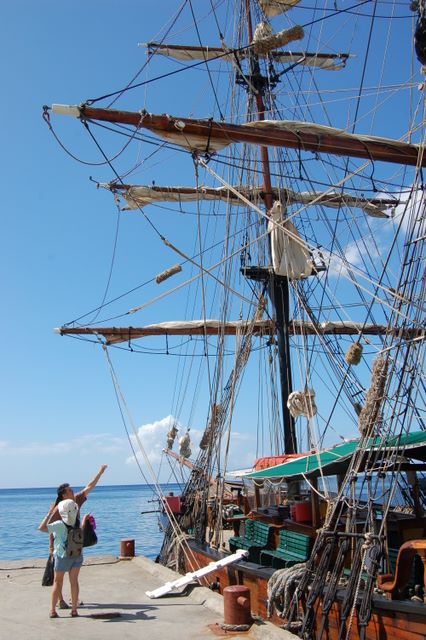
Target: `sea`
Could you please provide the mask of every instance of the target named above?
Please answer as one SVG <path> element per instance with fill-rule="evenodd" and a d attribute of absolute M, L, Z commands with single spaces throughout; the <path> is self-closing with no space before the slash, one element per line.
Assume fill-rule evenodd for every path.
<path fill-rule="evenodd" d="M 94 547 L 85 548 L 84 553 L 85 557 L 100 555 L 120 556 L 121 540 L 131 539 L 135 541 L 135 555 L 143 555 L 154 560 L 159 553 L 162 542 L 163 535 L 159 528 L 158 519 L 159 503 L 153 488 L 147 485 L 124 485 L 106 486 L 102 485 L 94 488 L 81 509 L 81 516 L 89 512 L 95 517 L 98 542 Z M 39 488 L 17 489 L 0 489 L 0 561 L 48 558 L 48 534 L 39 531 L 38 527 L 56 498 L 56 488 Z M 161 486 L 163 493 L 173 491 L 177 495 L 180 491 L 179 485 L 170 484 Z M 73 487 L 75 493 L 83 487 Z"/>

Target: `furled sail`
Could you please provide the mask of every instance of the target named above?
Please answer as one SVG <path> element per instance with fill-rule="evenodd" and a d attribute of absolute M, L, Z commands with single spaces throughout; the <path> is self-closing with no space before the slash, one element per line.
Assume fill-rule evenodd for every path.
<path fill-rule="evenodd" d="M 223 201 L 232 203 L 234 205 L 247 206 L 246 203 L 226 187 L 220 187 L 216 188 L 200 186 L 196 188 L 182 187 L 140 186 L 127 186 L 112 184 L 100 184 L 101 187 L 114 191 L 119 190 L 121 195 L 126 201 L 126 206 L 121 210 L 134 210 L 156 202 L 189 202 L 202 200 L 209 201 Z M 260 200 L 262 188 L 250 188 L 238 186 L 233 189 L 236 190 L 245 198 L 255 202 Z"/>
<path fill-rule="evenodd" d="M 272 264 L 275 274 L 282 276 L 286 276 L 292 279 L 297 279 L 308 277 L 312 272 L 312 262 L 309 251 L 292 223 L 283 219 L 283 206 L 279 201 L 275 201 L 273 206 L 268 215 L 271 219 L 268 224 L 268 230 L 271 240 L 271 248 Z"/>
<path fill-rule="evenodd" d="M 244 59 L 250 56 L 249 50 L 232 50 L 220 47 L 207 47 L 176 45 L 171 44 L 169 45 L 155 42 L 151 42 L 141 46 L 146 46 L 148 55 L 161 55 L 181 61 L 185 61 L 189 62 L 201 60 L 209 61 L 218 58 L 233 62 L 237 59 Z M 345 67 L 349 54 L 343 53 L 331 54 L 308 52 L 272 51 L 268 54 L 260 52 L 257 55 L 261 58 L 271 57 L 273 61 L 285 64 L 293 64 L 297 63 L 305 66 L 314 67 L 323 70 L 340 70 Z"/>
<path fill-rule="evenodd" d="M 212 153 L 221 149 L 232 143 L 237 142 L 266 146 L 290 148 L 318 153 L 327 153 L 340 156 L 362 158 L 372 161 L 381 161 L 409 165 L 426 166 L 426 156 L 418 144 L 411 144 L 387 138 L 365 135 L 355 135 L 332 127 L 297 121 L 256 121 L 238 125 L 210 120 L 199 120 L 187 118 L 176 118 L 166 115 L 159 116 L 145 112 L 131 112 L 96 108 L 86 105 L 63 105 L 53 104 L 52 111 L 59 114 L 73 116 L 86 120 L 96 120 L 128 124 L 155 132 L 158 136 L 188 149 L 192 152 Z"/>
<path fill-rule="evenodd" d="M 244 335 L 249 331 L 254 335 L 271 335 L 275 333 L 275 327 L 272 320 L 258 320 L 251 322 L 242 320 L 225 322 L 213 319 L 205 320 L 179 321 L 171 321 L 142 326 L 114 327 L 72 327 L 68 326 L 57 328 L 56 333 L 63 335 L 88 335 L 103 336 L 108 345 L 126 342 L 150 336 L 193 335 Z M 392 334 L 400 336 L 402 340 L 409 340 L 423 335 L 424 331 L 423 327 L 403 328 L 397 326 L 392 329 L 384 325 L 370 324 L 348 321 L 334 321 L 314 323 L 294 319 L 289 322 L 288 333 L 292 335 L 376 335 Z"/>
<path fill-rule="evenodd" d="M 293 7 L 299 4 L 300 0 L 258 0 L 259 4 L 265 15 L 269 17 L 273 17 L 281 14 L 288 11 Z"/>
<path fill-rule="evenodd" d="M 189 458 L 191 455 L 190 440 L 189 429 L 179 440 L 179 454 L 184 458 Z"/>
<path fill-rule="evenodd" d="M 126 200 L 126 206 L 122 208 L 123 211 L 139 209 L 156 202 L 188 202 L 202 200 L 219 200 L 231 203 L 235 206 L 247 206 L 245 202 L 235 194 L 235 190 L 251 202 L 260 202 L 263 191 L 261 187 L 254 187 L 234 186 L 231 190 L 226 187 L 215 188 L 202 186 L 195 188 L 186 187 L 150 186 L 137 186 L 114 184 L 102 184 L 98 186 L 115 192 L 119 191 L 121 196 Z M 312 191 L 308 192 L 297 192 L 282 188 L 277 191 L 277 196 L 288 205 L 299 203 L 306 206 L 314 204 L 332 208 L 339 208 L 343 206 L 361 209 L 370 216 L 381 218 L 389 218 L 388 209 L 392 210 L 400 203 L 398 199 L 382 198 L 369 199 L 331 191 L 325 192 Z"/>
<path fill-rule="evenodd" d="M 286 189 L 285 194 L 287 204 L 300 203 L 306 205 L 314 204 L 332 208 L 339 208 L 344 206 L 362 209 L 366 213 L 374 217 L 384 218 L 388 218 L 390 215 L 384 212 L 388 209 L 394 209 L 400 202 L 395 199 L 382 199 L 378 198 L 369 200 L 361 197 L 352 196 L 347 194 L 334 192 L 330 191 L 326 192 L 296 192 Z"/>
<path fill-rule="evenodd" d="M 168 432 L 166 437 L 167 439 L 167 447 L 168 449 L 172 449 L 176 436 L 178 432 L 178 429 L 174 423 Z"/>
<path fill-rule="evenodd" d="M 295 391 L 289 394 L 287 405 L 292 416 L 296 418 L 300 416 L 304 416 L 308 418 L 314 417 L 317 413 L 317 407 L 315 401 L 315 393 L 311 388 L 304 391 Z"/>

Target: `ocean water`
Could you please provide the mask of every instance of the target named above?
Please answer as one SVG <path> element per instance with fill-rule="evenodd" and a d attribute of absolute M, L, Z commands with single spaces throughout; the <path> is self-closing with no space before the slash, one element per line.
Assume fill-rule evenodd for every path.
<path fill-rule="evenodd" d="M 125 539 L 135 539 L 135 553 L 153 559 L 158 555 L 162 541 L 162 535 L 158 525 L 158 513 L 140 513 L 158 510 L 158 503 L 151 487 L 144 485 L 125 485 L 123 486 L 97 486 L 89 495 L 81 510 L 82 515 L 88 512 L 92 513 L 96 521 L 97 545 L 85 549 L 83 554 L 87 557 L 95 555 L 109 555 L 118 556 L 120 552 L 120 540 Z M 38 531 L 38 526 L 48 511 L 50 504 L 56 499 L 56 488 L 32 488 L 28 489 L 0 489 L 0 561 L 46 558 L 48 554 L 48 534 Z M 180 492 L 179 486 L 170 484 L 162 487 L 164 493 L 171 491 Z M 75 493 L 82 487 L 73 487 Z"/>

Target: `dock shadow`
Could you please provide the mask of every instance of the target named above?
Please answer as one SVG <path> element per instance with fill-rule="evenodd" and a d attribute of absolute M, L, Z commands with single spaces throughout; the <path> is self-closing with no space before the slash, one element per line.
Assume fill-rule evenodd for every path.
<path fill-rule="evenodd" d="M 79 611 L 80 617 L 84 617 L 105 622 L 136 622 L 139 620 L 154 620 L 157 616 L 149 614 L 157 607 L 138 603 L 91 603 L 85 605 L 84 609 Z"/>

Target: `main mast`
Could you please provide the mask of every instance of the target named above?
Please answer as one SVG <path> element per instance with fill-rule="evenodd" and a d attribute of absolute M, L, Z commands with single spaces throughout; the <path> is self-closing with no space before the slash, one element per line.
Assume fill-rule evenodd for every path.
<path fill-rule="evenodd" d="M 297 445 L 294 420 L 288 409 L 288 397 L 292 390 L 292 379 L 290 349 L 290 342 L 288 329 L 290 317 L 289 304 L 289 286 L 287 277 L 275 274 L 273 269 L 251 268 L 242 268 L 244 275 L 248 278 L 267 282 L 268 293 L 275 312 L 275 316 L 281 389 L 281 397 L 284 433 L 284 453 L 290 454 L 297 452 Z M 264 98 L 267 79 L 261 74 L 258 56 L 253 52 L 249 59 L 250 69 L 250 75 L 246 82 L 247 92 L 250 100 L 253 88 L 258 120 L 263 121 L 265 117 L 265 109 Z M 271 181 L 268 147 L 260 145 L 260 153 L 263 182 L 263 196 L 266 212 L 270 211 L 273 205 L 273 191 Z M 247 30 L 249 42 L 253 42 L 253 34 L 250 5 L 250 0 L 246 0 L 246 8 Z"/>

